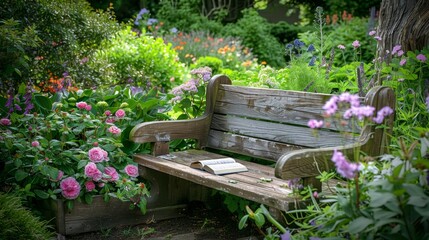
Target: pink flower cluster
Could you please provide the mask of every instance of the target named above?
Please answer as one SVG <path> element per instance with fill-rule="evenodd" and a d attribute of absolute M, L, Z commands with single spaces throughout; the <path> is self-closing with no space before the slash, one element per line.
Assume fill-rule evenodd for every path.
<path fill-rule="evenodd" d="M 11 125 L 11 123 L 10 119 L 6 118 L 1 118 L 0 121 L 0 125 L 7 126 Z"/>
<path fill-rule="evenodd" d="M 137 177 L 138 175 L 138 170 L 137 166 L 129 164 L 130 165 L 127 165 L 124 169 L 125 172 L 128 176 L 133 177 Z"/>
<path fill-rule="evenodd" d="M 426 62 L 427 59 L 425 55 L 421 54 L 418 54 L 416 57 L 417 60 L 421 62 Z"/>
<path fill-rule="evenodd" d="M 317 128 L 321 128 L 322 127 L 324 123 L 323 120 L 317 121 L 319 120 L 312 119 L 310 121 L 309 119 L 308 126 L 313 129 Z"/>
<path fill-rule="evenodd" d="M 356 175 L 357 172 L 361 169 L 361 165 L 357 163 L 352 163 L 346 160 L 346 159 L 342 153 L 336 150 L 335 149 L 331 160 L 335 163 L 336 169 L 339 174 L 345 178 L 349 179 L 353 179 Z"/>
<path fill-rule="evenodd" d="M 119 175 L 116 170 L 115 168 L 111 167 L 105 167 L 104 172 L 108 177 L 103 179 L 105 180 L 113 182 L 118 180 L 119 179 Z"/>
<path fill-rule="evenodd" d="M 360 42 L 357 40 L 355 40 L 352 44 L 352 46 L 356 49 L 360 47 Z"/>
<path fill-rule="evenodd" d="M 102 176 L 102 172 L 98 169 L 95 163 L 91 162 L 89 162 L 85 167 L 84 172 L 86 177 L 91 178 L 95 181 L 97 181 L 101 180 Z"/>
<path fill-rule="evenodd" d="M 93 107 L 85 102 L 81 101 L 81 102 L 76 103 L 76 107 L 79 109 L 84 109 L 88 111 L 90 111 L 92 108 Z"/>
<path fill-rule="evenodd" d="M 121 129 L 113 125 L 114 126 L 112 126 L 108 128 L 108 132 L 109 132 L 115 135 L 120 135 L 121 133 Z"/>
<path fill-rule="evenodd" d="M 76 180 L 76 179 L 72 177 L 68 177 L 61 181 L 60 186 L 60 187 L 62 191 L 62 195 L 67 199 L 75 199 L 79 196 L 81 188 L 79 184 Z"/>
<path fill-rule="evenodd" d="M 108 155 L 108 153 L 104 150 L 99 147 L 95 147 L 91 149 L 88 152 L 89 159 L 93 162 L 98 162 L 107 161 L 109 160 Z"/>

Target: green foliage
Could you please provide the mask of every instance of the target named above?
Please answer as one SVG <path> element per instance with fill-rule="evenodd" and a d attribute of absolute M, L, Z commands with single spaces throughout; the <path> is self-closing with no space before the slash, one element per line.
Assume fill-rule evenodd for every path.
<path fill-rule="evenodd" d="M 267 64 L 273 67 L 285 67 L 285 61 L 282 54 L 283 50 L 282 46 L 273 35 L 270 34 L 271 29 L 269 24 L 266 19 L 262 18 L 254 9 L 248 9 L 243 11 L 243 17 L 233 24 L 227 24 L 223 30 L 222 28 L 222 34 L 226 36 L 232 36 L 239 37 L 242 41 L 243 45 L 251 49 L 253 54 L 257 56 L 259 63 L 265 62 Z"/>
<path fill-rule="evenodd" d="M 371 62 L 374 58 L 374 51 L 377 41 L 368 35 L 368 20 L 363 18 L 354 18 L 349 21 L 340 21 L 335 24 L 327 25 L 323 27 L 324 34 L 323 41 L 323 49 L 317 49 L 327 58 L 333 48 L 335 52 L 335 59 L 334 63 L 338 66 L 353 61 Z M 318 26 L 317 31 L 308 31 L 304 33 L 299 33 L 299 39 L 307 44 L 320 44 L 320 30 Z M 352 43 L 356 40 L 360 41 L 360 46 L 357 50 L 352 47 Z M 339 44 L 345 46 L 345 51 L 338 48 Z"/>
<path fill-rule="evenodd" d="M 288 23 L 289 22 L 279 21 L 281 22 L 273 23 L 271 25 L 271 30 L 270 32 L 280 43 L 285 44 L 294 40 L 298 38 L 298 34 L 312 30 L 310 26 L 299 26 Z"/>
<path fill-rule="evenodd" d="M 166 45 L 161 38 L 154 38 L 144 34 L 138 35 L 129 27 L 120 31 L 111 39 L 107 41 L 103 41 L 100 48 L 94 55 L 94 59 L 89 62 L 92 68 L 99 69 L 102 76 L 102 82 L 110 85 L 115 84 L 127 83 L 131 80 L 140 86 L 153 88 L 154 87 L 167 92 L 171 87 L 173 82 L 180 82 L 184 69 L 183 65 L 177 61 L 177 53 L 172 49 L 170 44 Z"/>
<path fill-rule="evenodd" d="M 0 2 L 0 13 L 2 24 L 2 30 L 12 35 L 8 37 L 2 35 L 2 56 L 6 59 L 10 59 L 5 66 L 1 68 L 0 77 L 1 82 L 8 82 L 4 88 L 14 87 L 16 90 L 19 83 L 31 80 L 36 84 L 47 81 L 50 75 L 61 76 L 66 73 L 89 85 L 98 78 L 98 72 L 93 69 L 89 69 L 85 63 L 84 59 L 91 56 L 95 48 L 103 39 L 107 38 L 119 28 L 111 12 L 94 12 L 86 1 L 80 0 L 71 2 L 64 0 L 57 1 L 43 0 L 6 0 Z M 10 69 L 18 69 L 19 72 L 15 70 L 11 73 Z M 7 26 L 3 24 L 9 22 Z"/>
<path fill-rule="evenodd" d="M 215 57 L 207 56 L 205 57 L 200 57 L 195 63 L 191 65 L 191 68 L 193 68 L 208 67 L 212 70 L 212 75 L 214 75 L 218 74 L 223 67 L 223 63 L 221 59 Z"/>
<path fill-rule="evenodd" d="M 134 143 L 128 140 L 131 129 L 136 125 L 144 121 L 161 120 L 168 118 L 162 112 L 168 110 L 161 94 L 154 90 L 147 92 L 135 87 L 129 86 L 122 88 L 118 86 L 113 88 L 105 90 L 100 89 L 96 91 L 88 90 L 67 93 L 63 92 L 50 96 L 35 92 L 31 100 L 35 106 L 36 113 L 28 114 L 22 114 L 16 108 L 10 115 L 11 124 L 4 124 L 0 126 L 0 151 L 3 157 L 1 162 L 5 166 L 0 173 L 1 180 L 12 190 L 28 198 L 45 199 L 49 198 L 56 199 L 62 194 L 64 198 L 73 199 L 77 198 L 91 204 L 93 194 L 103 194 L 106 200 L 111 196 L 129 200 L 144 212 L 146 204 L 147 189 L 138 184 L 138 179 L 127 172 L 126 167 L 135 164 L 132 159 L 133 153 L 137 151 L 141 152 L 148 151 L 148 146 Z M 72 198 L 66 197 L 60 183 L 70 176 L 76 179 L 80 186 L 79 195 Z M 89 151 L 95 148 L 100 148 L 107 152 L 102 161 L 94 161 L 89 156 Z M 104 175 L 98 179 L 86 173 L 86 168 L 92 162 L 96 162 L 96 167 Z M 13 97 L 13 106 L 21 104 L 18 97 Z M 106 172 L 107 167 L 114 167 L 116 174 Z M 88 182 L 93 185 L 93 189 L 87 189 Z M 126 194 L 122 188 L 127 188 Z M 107 156 L 109 161 L 105 161 Z"/>
<path fill-rule="evenodd" d="M 208 18 L 201 13 L 201 0 L 183 0 L 175 2 L 164 0 L 160 1 L 160 6 L 156 14 L 157 18 L 164 23 L 167 29 L 174 28 L 181 30 L 179 31 L 187 32 L 198 31 L 203 30 L 209 32 L 215 33 L 219 33 L 223 27 L 221 23 L 224 16 L 222 11 L 215 12 L 211 19 Z"/>
<path fill-rule="evenodd" d="M 18 196 L 8 193 L 4 193 L 0 192 L 0 239 L 14 239 L 25 240 L 23 239 L 39 240 L 52 239 L 54 236 L 53 231 L 51 232 L 47 222 L 46 221 L 42 221 L 37 217 L 33 215 L 30 211 L 22 206 L 21 200 Z"/>

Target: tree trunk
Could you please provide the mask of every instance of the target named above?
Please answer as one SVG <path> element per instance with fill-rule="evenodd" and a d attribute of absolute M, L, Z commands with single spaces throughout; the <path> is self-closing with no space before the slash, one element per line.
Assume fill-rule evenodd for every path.
<path fill-rule="evenodd" d="M 383 0 L 381 4 L 380 9 L 378 33 L 382 40 L 380 41 L 379 48 L 379 53 L 378 55 L 382 57 L 386 55 L 386 50 L 392 51 L 393 46 L 400 44 L 404 52 L 409 51 L 420 50 L 429 45 L 429 0 Z"/>

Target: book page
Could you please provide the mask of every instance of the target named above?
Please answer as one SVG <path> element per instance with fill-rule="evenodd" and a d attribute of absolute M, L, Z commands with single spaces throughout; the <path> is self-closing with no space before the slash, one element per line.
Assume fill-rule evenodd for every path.
<path fill-rule="evenodd" d="M 219 175 L 221 174 L 234 173 L 246 171 L 248 171 L 247 167 L 242 164 L 235 162 L 233 163 L 229 163 L 213 165 L 205 165 L 203 169 L 208 172 Z"/>
<path fill-rule="evenodd" d="M 235 160 L 232 158 L 221 158 L 219 159 L 203 160 L 191 163 L 190 167 L 195 168 L 203 169 L 204 166 L 209 165 L 225 164 L 228 163 L 235 163 Z"/>

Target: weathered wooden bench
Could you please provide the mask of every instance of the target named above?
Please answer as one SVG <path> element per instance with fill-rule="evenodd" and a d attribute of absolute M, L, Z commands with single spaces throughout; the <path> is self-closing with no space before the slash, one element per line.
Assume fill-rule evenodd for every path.
<path fill-rule="evenodd" d="M 130 134 L 130 140 L 140 143 L 153 142 L 152 154 L 138 154 L 133 157 L 140 167 L 140 174 L 152 182 L 152 199 L 148 201 L 160 206 L 175 203 L 184 203 L 191 198 L 198 199 L 198 185 L 222 191 L 286 212 L 295 206 L 296 197 L 291 196 L 292 190 L 287 186 L 290 179 L 303 178 L 304 185 L 311 184 L 320 190 L 320 183 L 315 178 L 322 171 L 334 168 L 331 158 L 334 149 L 340 150 L 349 155 L 353 154 L 354 149 L 360 149 L 372 156 L 377 156 L 383 153 L 386 141 L 386 135 L 383 130 L 368 125 L 361 129 L 357 127 L 348 128 L 349 133 L 346 138 L 340 131 L 344 131 L 344 126 L 333 124 L 327 129 L 319 130 L 317 137 L 307 124 L 310 119 L 323 119 L 323 105 L 333 95 L 304 92 L 234 86 L 228 76 L 216 75 L 208 82 L 206 98 L 206 109 L 204 115 L 195 119 L 186 120 L 146 122 L 134 127 Z M 199 160 L 222 158 L 224 153 L 232 153 L 234 157 L 241 155 L 273 162 L 275 167 L 248 161 L 237 160 L 248 167 L 249 171 L 219 176 L 188 167 L 192 161 Z M 367 105 L 373 105 L 377 110 L 385 106 L 395 107 L 394 91 L 386 87 L 375 87 L 370 90 L 362 102 Z M 185 151 L 169 152 L 169 142 L 176 139 L 196 139 L 198 143 L 197 148 Z M 393 116 L 386 120 L 390 126 L 393 122 Z"/>

